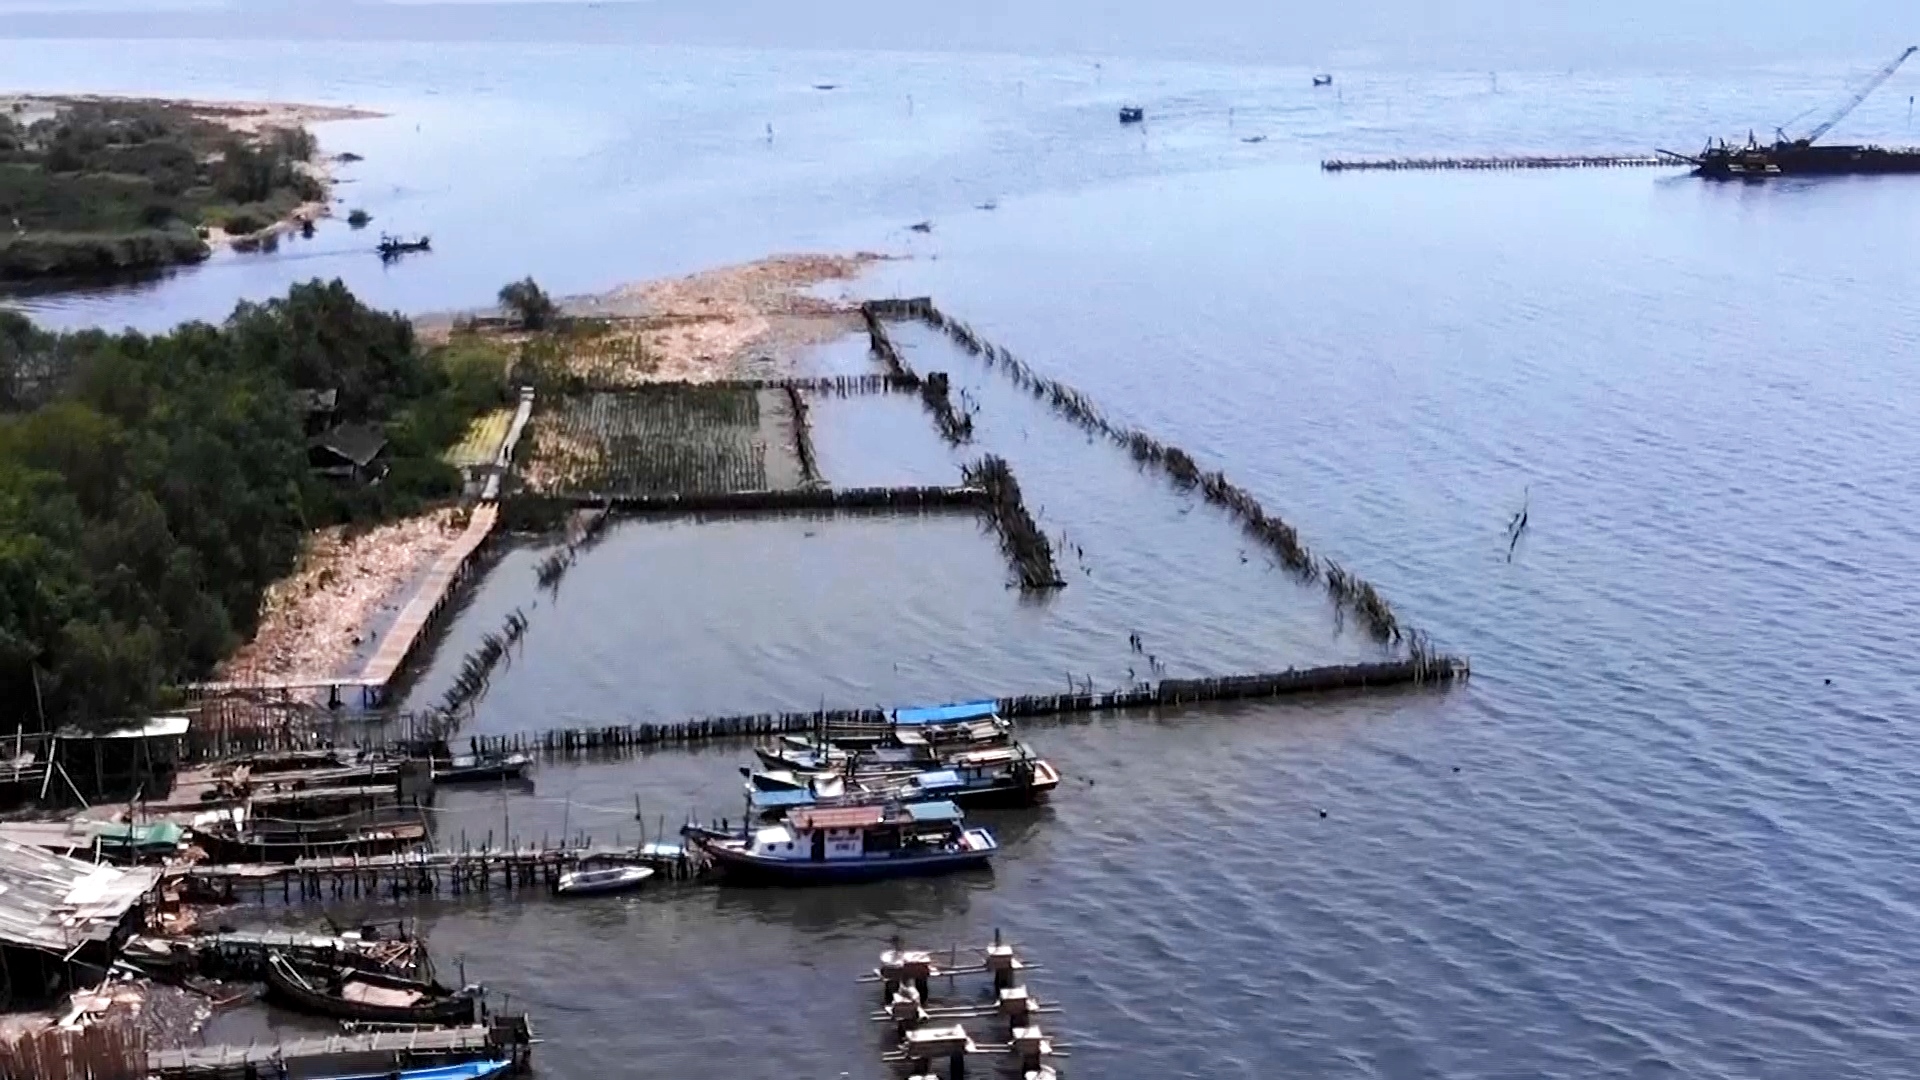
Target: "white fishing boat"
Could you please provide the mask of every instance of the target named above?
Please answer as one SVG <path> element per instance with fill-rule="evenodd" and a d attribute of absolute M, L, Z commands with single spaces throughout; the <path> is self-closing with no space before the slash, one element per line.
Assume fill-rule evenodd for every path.
<path fill-rule="evenodd" d="M 637 866 L 616 866 L 612 867 L 567 871 L 561 875 L 554 888 L 556 895 L 594 895 L 627 891 L 638 888 L 656 872 L 652 868 Z"/>

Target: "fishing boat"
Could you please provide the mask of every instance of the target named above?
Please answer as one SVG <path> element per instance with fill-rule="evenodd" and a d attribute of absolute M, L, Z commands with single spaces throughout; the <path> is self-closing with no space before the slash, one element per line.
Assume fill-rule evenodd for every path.
<path fill-rule="evenodd" d="M 945 705 L 895 709 L 882 724 L 842 727 L 819 739 L 783 735 L 773 747 L 756 749 L 757 756 L 768 769 L 819 772 L 841 770 L 853 759 L 870 766 L 929 767 L 940 763 L 945 755 L 958 750 L 1001 745 L 1011 740 L 1011 725 L 998 715 L 998 701 L 986 700 Z"/>
<path fill-rule="evenodd" d="M 513 1062 L 506 1060 L 492 1061 L 475 1061 L 449 1065 L 326 1078 L 326 1080 L 405 1080 L 484 1080 L 504 1073 L 511 1069 Z"/>
<path fill-rule="evenodd" d="M 1119 119 L 1122 124 L 1130 124 L 1142 122 L 1144 118 L 1144 108 L 1136 106 L 1122 106 L 1119 111 Z"/>
<path fill-rule="evenodd" d="M 210 862 L 218 863 L 290 863 L 302 858 L 388 854 L 417 845 L 428 837 L 424 823 L 404 822 L 378 827 L 342 830 L 331 828 L 277 831 L 217 826 L 195 827 L 193 842 L 205 851 Z"/>
<path fill-rule="evenodd" d="M 1312 79 L 1312 85 L 1315 87 L 1321 87 L 1330 86 L 1333 81 L 1333 77 L 1329 74 L 1315 74 Z"/>
<path fill-rule="evenodd" d="M 476 754 L 456 755 L 444 760 L 435 760 L 433 764 L 433 781 L 438 784 L 453 784 L 497 781 L 522 778 L 532 762 L 531 756 L 516 752 L 502 755 L 480 755 Z"/>
<path fill-rule="evenodd" d="M 939 768 L 911 770 L 870 769 L 859 765 L 841 773 L 750 772 L 747 785 L 749 818 L 774 820 L 802 807 L 922 802 L 948 800 L 969 808 L 1027 806 L 1042 800 L 1060 784 L 1060 774 L 1050 763 L 1034 754 L 1024 743 L 957 753 Z"/>
<path fill-rule="evenodd" d="M 851 883 L 907 876 L 933 875 L 987 866 L 999 843 L 986 828 L 967 828 L 961 808 L 949 801 L 897 805 L 865 805 L 798 809 L 778 823 L 747 825 L 740 836 L 689 825 L 683 832 L 689 844 L 712 860 L 728 881 L 797 884 Z"/>
<path fill-rule="evenodd" d="M 575 870 L 562 873 L 553 890 L 558 895 L 595 895 L 628 891 L 638 888 L 656 873 L 652 868 L 637 866 L 617 866 L 602 868 Z"/>
<path fill-rule="evenodd" d="M 288 1007 L 315 1015 L 365 1022 L 438 1025 L 462 1025 L 475 1023 L 478 988 L 466 988 L 455 993 L 437 983 L 418 981 L 384 973 L 347 967 L 327 967 L 297 964 L 281 952 L 270 953 L 265 973 L 269 995 Z"/>
<path fill-rule="evenodd" d="M 412 240 L 404 240 L 394 235 L 383 235 L 377 247 L 378 253 L 383 261 L 391 261 L 407 253 L 430 251 L 430 237 L 422 235 Z"/>

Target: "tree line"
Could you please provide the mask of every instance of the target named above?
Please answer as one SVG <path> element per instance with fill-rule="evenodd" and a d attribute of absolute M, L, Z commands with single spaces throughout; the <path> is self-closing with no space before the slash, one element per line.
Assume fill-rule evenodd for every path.
<path fill-rule="evenodd" d="M 108 723 L 164 704 L 166 687 L 203 676 L 254 630 L 264 589 L 292 569 L 307 530 L 341 522 L 370 522 L 416 511 L 427 501 L 457 495 L 461 478 L 439 458 L 474 416 L 505 401 L 505 364 L 496 348 L 478 340 L 428 350 L 403 316 L 368 309 L 341 284 L 314 281 L 264 303 L 242 303 L 222 325 L 189 323 L 163 335 L 44 332 L 21 315 L 0 310 L 0 717 L 47 725 Z M 333 420 L 374 424 L 390 439 L 389 469 L 379 484 L 343 484 L 310 473 L 302 391 L 336 391 Z"/>

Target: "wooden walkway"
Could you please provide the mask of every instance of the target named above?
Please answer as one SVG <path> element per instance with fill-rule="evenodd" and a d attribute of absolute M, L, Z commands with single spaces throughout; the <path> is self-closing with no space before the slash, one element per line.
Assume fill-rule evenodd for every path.
<path fill-rule="evenodd" d="M 160 1080 L 241 1080 L 246 1077 L 275 1078 L 282 1063 L 292 1078 L 362 1074 L 380 1075 L 396 1067 L 409 1068 L 483 1060 L 511 1060 L 520 1072 L 530 1064 L 532 1033 L 525 1017 L 496 1017 L 491 1025 L 448 1028 L 423 1028 L 325 1036 L 241 1046 L 219 1046 L 149 1051 L 147 1072 Z"/>
<path fill-rule="evenodd" d="M 473 850 L 409 852 L 378 856 L 313 858 L 286 864 L 215 864 L 188 866 L 179 875 L 195 892 L 227 901 L 267 900 L 277 892 L 283 901 L 390 897 L 442 893 L 457 894 L 532 887 L 550 888 L 563 872 L 582 865 L 641 865 L 653 868 L 661 880 L 686 881 L 696 878 L 703 867 L 676 844 L 645 844 L 638 847 L 619 846 L 482 848 Z"/>
<path fill-rule="evenodd" d="M 442 554 L 382 640 L 380 648 L 368 662 L 360 678 L 360 685 L 385 688 L 406 662 L 458 582 L 470 567 L 472 558 L 491 533 L 498 518 L 498 503 L 484 501 L 473 508 L 467 528 L 456 542 Z"/>
<path fill-rule="evenodd" d="M 183 688 L 197 697 L 232 695 L 279 696 L 328 691 L 330 705 L 338 705 L 340 689 L 360 688 L 364 705 L 382 704 L 388 686 L 402 669 L 450 599 L 456 586 L 466 575 L 498 521 L 498 498 L 501 479 L 511 467 L 514 450 L 530 419 L 535 400 L 532 388 L 522 388 L 514 416 L 497 449 L 481 499 L 471 510 L 467 526 L 453 545 L 440 555 L 417 586 L 376 650 L 357 676 L 300 675 L 273 679 L 230 680 L 190 684 Z"/>

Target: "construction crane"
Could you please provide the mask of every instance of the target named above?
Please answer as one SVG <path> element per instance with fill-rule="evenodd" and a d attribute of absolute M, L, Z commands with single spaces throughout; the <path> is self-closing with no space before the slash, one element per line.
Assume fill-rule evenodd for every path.
<path fill-rule="evenodd" d="M 1802 138 L 1794 141 L 1795 145 L 1805 147 L 1819 139 L 1848 116 L 1899 69 L 1916 51 L 1920 51 L 1920 46 L 1909 46 L 1899 55 L 1879 70 L 1856 92 L 1848 100 Z"/>

